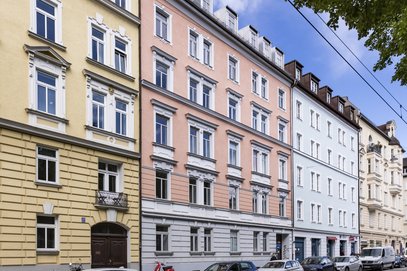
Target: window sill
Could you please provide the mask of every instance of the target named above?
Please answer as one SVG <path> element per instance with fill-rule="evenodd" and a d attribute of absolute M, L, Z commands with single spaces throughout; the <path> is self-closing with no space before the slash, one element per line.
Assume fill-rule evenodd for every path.
<path fill-rule="evenodd" d="M 173 252 L 165 251 L 156 251 L 154 252 L 155 256 L 173 256 Z"/>
<path fill-rule="evenodd" d="M 203 252 L 197 252 L 199 251 L 194 252 L 196 251 L 192 251 L 188 253 L 192 256 L 202 256 Z"/>
<path fill-rule="evenodd" d="M 270 179 L 271 179 L 271 176 L 266 174 L 254 171 L 250 172 L 255 175 L 256 175 Z"/>
<path fill-rule="evenodd" d="M 241 252 L 230 252 L 228 253 L 232 256 L 237 256 L 241 255 Z"/>
<path fill-rule="evenodd" d="M 175 151 L 175 148 L 171 146 L 163 144 L 153 142 L 152 144 L 153 146 L 162 148 L 167 149 L 171 151 Z"/>
<path fill-rule="evenodd" d="M 216 163 L 217 160 L 213 159 L 214 158 L 209 158 L 201 155 L 189 152 L 188 151 L 187 155 L 190 156 L 198 158 L 204 160 L 209 161 L 213 163 Z"/>
<path fill-rule="evenodd" d="M 37 250 L 36 253 L 38 255 L 59 255 L 59 251 L 57 250 Z"/>
<path fill-rule="evenodd" d="M 162 42 L 169 45 L 172 45 L 171 41 L 168 40 L 155 34 L 153 35 L 160 40 Z"/>
<path fill-rule="evenodd" d="M 48 182 L 40 181 L 39 182 L 38 180 L 34 182 L 35 185 L 40 186 L 52 187 L 60 189 L 58 188 L 62 188 L 62 185 L 61 184 Z"/>
<path fill-rule="evenodd" d="M 106 135 L 109 136 L 119 138 L 123 140 L 129 141 L 132 142 L 136 142 L 136 139 L 119 134 L 107 131 L 102 129 L 87 125 L 85 125 L 85 129 L 95 132 L 101 133 Z"/>
<path fill-rule="evenodd" d="M 41 41 L 53 47 L 54 48 L 58 49 L 62 51 L 66 51 L 66 47 L 60 44 L 49 40 L 31 31 L 28 31 L 28 35 L 33 38 Z"/>
<path fill-rule="evenodd" d="M 227 165 L 228 167 L 240 170 L 242 170 L 242 167 L 231 164 L 228 163 Z"/>
<path fill-rule="evenodd" d="M 87 57 L 86 60 L 89 63 L 103 69 L 115 74 L 129 81 L 134 82 L 135 80 L 135 78 L 134 77 L 130 75 L 119 71 L 107 65 L 94 60 L 91 58 Z"/>
<path fill-rule="evenodd" d="M 262 252 L 260 252 L 256 251 L 258 252 L 253 252 L 253 255 L 262 255 Z"/>
<path fill-rule="evenodd" d="M 27 113 L 39 116 L 50 120 L 59 122 L 60 123 L 69 124 L 69 120 L 68 120 L 64 118 L 59 117 L 55 115 L 53 115 L 40 111 L 33 109 L 27 108 L 25 109 Z"/>
<path fill-rule="evenodd" d="M 288 184 L 289 183 L 288 180 L 282 179 L 278 179 L 279 182 L 287 183 Z"/>
<path fill-rule="evenodd" d="M 215 252 L 207 251 L 208 252 L 204 252 L 202 253 L 206 256 L 211 256 L 215 255 Z"/>

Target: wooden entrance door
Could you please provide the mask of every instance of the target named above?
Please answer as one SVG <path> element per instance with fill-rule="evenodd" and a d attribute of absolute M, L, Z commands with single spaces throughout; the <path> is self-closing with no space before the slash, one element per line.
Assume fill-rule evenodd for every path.
<path fill-rule="evenodd" d="M 116 230 L 110 228 L 109 223 L 104 223 L 103 227 L 99 226 L 92 229 L 91 246 L 92 268 L 107 267 L 127 267 L 127 235 L 125 229 L 121 234 Z M 113 227 L 117 227 L 119 225 L 113 225 Z"/>

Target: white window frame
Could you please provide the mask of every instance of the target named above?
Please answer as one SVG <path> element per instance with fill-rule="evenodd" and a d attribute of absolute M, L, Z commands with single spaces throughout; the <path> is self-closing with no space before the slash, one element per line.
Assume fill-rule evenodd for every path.
<path fill-rule="evenodd" d="M 54 236 L 55 243 L 55 247 L 53 248 L 38 248 L 38 243 L 36 238 L 36 251 L 48 251 L 50 252 L 59 250 L 60 230 L 59 225 L 59 221 L 57 216 L 50 215 L 46 214 L 37 214 L 36 219 L 36 231 L 37 233 L 38 228 L 44 228 L 45 230 L 45 236 L 47 236 L 47 230 L 45 229 L 54 229 L 55 237 Z M 45 224 L 37 223 L 37 221 L 38 217 L 50 217 L 54 218 L 54 224 Z M 47 244 L 47 238 L 45 238 L 45 244 Z"/>
<path fill-rule="evenodd" d="M 288 123 L 286 121 L 280 120 L 278 122 L 278 136 L 279 134 L 278 138 L 279 140 L 285 143 L 287 143 L 287 138 L 288 134 L 287 129 L 287 125 Z M 280 128 L 282 125 L 283 129 L 281 130 Z M 282 134 L 282 139 L 281 136 L 281 132 Z"/>
<path fill-rule="evenodd" d="M 327 121 L 327 136 L 330 138 L 332 138 L 332 134 L 331 131 L 332 133 L 331 127 L 332 129 L 332 123 L 329 121 Z"/>
<path fill-rule="evenodd" d="M 302 113 L 303 115 L 302 108 L 302 102 L 298 100 L 296 102 L 296 115 L 297 119 L 302 120 Z"/>
<path fill-rule="evenodd" d="M 310 85 L 311 91 L 315 93 L 319 92 L 318 91 L 318 83 L 313 80 L 311 80 Z"/>
<path fill-rule="evenodd" d="M 235 55 L 227 54 L 227 63 L 228 79 L 232 81 L 234 83 L 239 84 L 240 80 L 240 64 L 239 59 L 234 56 Z M 234 73 L 235 78 L 233 78 L 229 75 L 231 75 L 230 67 L 231 65 L 229 64 L 231 60 L 233 62 L 235 63 L 235 75 Z"/>
<path fill-rule="evenodd" d="M 161 250 L 157 250 L 157 246 L 155 245 L 155 251 L 160 252 L 166 252 L 171 251 L 171 245 L 170 247 L 171 241 L 171 235 L 170 226 L 168 225 L 164 225 L 156 224 L 155 231 L 155 241 L 154 243 L 156 244 L 156 239 L 158 234 L 159 235 L 161 236 Z M 167 236 L 167 249 L 165 250 L 164 240 L 163 236 Z M 165 227 L 166 229 L 166 231 L 157 231 L 157 227 Z"/>
<path fill-rule="evenodd" d="M 233 143 L 237 145 L 236 152 L 236 164 L 233 166 L 237 166 L 240 167 L 241 163 L 241 154 L 240 148 L 241 146 L 240 141 L 242 141 L 238 138 L 232 136 L 228 136 L 228 164 L 232 165 L 231 163 L 230 150 L 231 143 Z"/>
<path fill-rule="evenodd" d="M 92 110 L 93 104 L 93 91 L 101 94 L 105 96 L 104 121 L 104 129 L 94 127 L 96 129 L 113 133 L 119 136 L 124 136 L 128 138 L 134 138 L 135 129 L 134 125 L 135 119 L 134 95 L 117 89 L 111 90 L 112 88 L 103 83 L 91 79 L 89 84 L 87 88 L 87 126 L 93 127 L 93 114 Z M 116 109 L 116 101 L 119 100 L 127 104 L 126 109 L 126 135 L 116 133 L 116 125 L 115 121 Z"/>
<path fill-rule="evenodd" d="M 208 81 L 204 78 L 201 76 L 199 76 L 190 71 L 188 71 L 188 99 L 192 101 L 190 95 L 190 84 L 191 80 L 193 80 L 197 82 L 197 90 L 196 88 L 197 95 L 197 99 L 196 103 L 202 106 L 204 106 L 203 101 L 203 96 L 204 86 L 208 87 L 210 88 L 209 97 L 209 107 L 204 107 L 213 110 L 215 110 L 215 91 L 216 85 Z"/>
<path fill-rule="evenodd" d="M 165 43 L 172 43 L 172 14 L 171 14 L 168 12 L 167 12 L 165 7 L 160 5 L 154 4 L 154 27 L 153 32 L 154 30 L 154 36 L 158 38 Z M 156 33 L 156 27 L 157 13 L 160 13 L 162 16 L 167 18 L 167 37 L 162 37 Z"/>
<path fill-rule="evenodd" d="M 234 210 L 239 210 L 239 186 L 234 185 L 230 184 L 228 188 L 228 199 L 229 209 Z M 232 203 L 231 201 L 232 198 Z"/>
<path fill-rule="evenodd" d="M 153 142 L 154 142 L 158 144 L 161 144 L 156 142 L 156 133 L 157 135 L 156 127 L 156 116 L 159 115 L 163 116 L 167 118 L 168 118 L 167 129 L 167 146 L 173 146 L 173 113 L 157 105 L 154 105 L 153 117 L 154 131 L 154 135 Z"/>
<path fill-rule="evenodd" d="M 316 204 L 314 203 L 310 203 L 310 222 L 312 223 L 316 223 L 316 212 L 315 214 L 316 208 Z"/>
<path fill-rule="evenodd" d="M 280 154 L 279 159 L 279 180 L 282 180 L 287 181 L 288 179 L 288 175 L 287 177 L 288 172 L 287 170 L 288 166 L 287 157 L 281 156 Z"/>
<path fill-rule="evenodd" d="M 328 176 L 327 181 L 328 179 L 327 183 L 328 187 L 327 192 L 328 190 L 328 196 L 333 196 L 332 190 L 333 188 L 333 180 L 330 176 L 329 178 Z"/>
<path fill-rule="evenodd" d="M 203 135 L 205 132 L 210 134 L 210 143 L 209 141 L 210 146 L 209 153 L 210 151 L 210 156 L 205 158 L 214 158 L 215 146 L 214 147 L 215 141 L 215 131 L 214 129 L 204 125 L 195 121 L 189 120 L 188 123 L 188 152 L 192 153 L 190 147 L 191 146 L 190 133 L 191 127 L 195 128 L 198 130 L 197 141 L 197 153 L 193 153 L 198 155 L 203 156 L 204 152 L 203 147 L 204 149 L 203 139 L 204 141 Z"/>
<path fill-rule="evenodd" d="M 261 98 L 265 99 L 263 100 L 268 100 L 269 96 L 269 82 L 265 77 L 261 77 L 260 80 L 260 94 L 259 94 Z M 263 91 L 263 85 L 264 87 L 264 94 Z M 265 84 L 262 83 L 265 82 Z"/>
<path fill-rule="evenodd" d="M 252 145 L 252 172 L 253 171 L 257 173 L 268 175 L 270 175 L 269 172 L 270 168 L 269 163 L 270 155 L 270 151 L 267 150 L 260 147 L 256 145 Z M 267 168 L 264 168 L 263 161 L 262 157 L 266 157 L 265 166 Z M 254 158 L 254 152 L 257 151 L 256 155 L 257 157 L 256 161 L 253 160 Z M 255 165 L 255 162 L 257 162 L 257 165 Z"/>
<path fill-rule="evenodd" d="M 209 38 L 203 38 L 202 45 L 202 61 L 201 59 L 202 64 L 203 64 L 213 69 L 214 67 L 214 43 L 209 40 Z M 206 52 L 205 48 L 205 44 L 209 46 L 209 51 L 208 49 L 209 54 L 208 63 L 206 63 L 206 58 L 205 54 Z"/>
<path fill-rule="evenodd" d="M 269 113 L 254 105 L 252 105 L 251 110 L 251 125 L 252 129 L 254 129 L 258 131 L 266 134 L 269 135 L 270 123 L 270 113 Z M 262 117 L 264 117 L 266 118 L 265 125 L 265 131 L 262 131 Z M 253 112 L 257 112 L 256 120 L 257 126 L 258 127 L 254 127 L 254 123 Z"/>
<path fill-rule="evenodd" d="M 112 61 L 111 66 L 117 71 L 126 74 L 131 75 L 132 73 L 132 67 L 131 63 L 132 56 L 131 51 L 132 53 L 132 43 L 130 39 L 127 36 L 123 35 L 118 31 L 112 30 L 113 36 L 114 36 L 112 40 L 113 44 L 112 45 L 113 50 L 112 51 Z M 124 71 L 122 71 L 117 67 L 115 65 L 115 59 L 116 49 L 120 52 L 125 55 L 125 64 Z M 124 51 L 116 47 L 116 40 L 126 45 L 126 51 Z"/>
<path fill-rule="evenodd" d="M 229 110 L 230 106 L 230 99 L 234 100 L 236 103 L 236 119 L 233 120 L 240 122 L 241 118 L 241 97 L 239 97 L 229 91 L 227 99 L 228 97 L 227 107 L 228 117 L 230 118 L 230 114 Z M 234 118 L 231 118 L 232 119 Z"/>
<path fill-rule="evenodd" d="M 153 83 L 157 85 L 156 78 L 156 65 L 157 61 L 167 66 L 167 86 L 166 90 L 173 92 L 174 76 L 174 67 L 175 63 L 164 56 L 156 52 L 153 52 Z"/>
<path fill-rule="evenodd" d="M 304 220 L 304 203 L 303 205 L 304 201 L 302 200 L 297 200 L 296 211 L 297 214 L 296 217 L 297 220 L 302 221 Z"/>
<path fill-rule="evenodd" d="M 251 75 L 251 90 L 254 94 L 259 95 L 260 95 L 260 89 L 259 78 L 261 77 L 258 72 L 252 70 Z"/>
<path fill-rule="evenodd" d="M 233 252 L 238 252 L 240 247 L 239 246 L 239 230 L 230 230 L 230 251 Z M 232 246 L 234 245 L 234 240 L 233 242 L 234 238 L 236 241 L 236 247 Z M 235 235 L 236 233 L 236 236 L 234 236 Z M 233 236 L 232 235 L 233 233 Z"/>
<path fill-rule="evenodd" d="M 199 227 L 191 227 L 190 230 L 190 251 L 193 252 L 198 252 L 200 249 L 200 244 L 199 231 Z M 192 231 L 196 231 L 196 233 L 194 232 Z"/>
<path fill-rule="evenodd" d="M 279 88 L 278 91 L 278 106 L 281 110 L 285 111 L 286 109 L 286 91 L 282 90 L 284 89 Z"/>
<path fill-rule="evenodd" d="M 213 233 L 212 235 L 213 229 L 211 228 L 204 228 L 204 232 L 203 238 L 204 242 L 204 252 L 210 252 L 212 251 L 213 241 L 212 243 L 213 237 Z M 205 231 L 209 231 L 211 233 L 207 234 Z"/>
<path fill-rule="evenodd" d="M 99 190 L 99 187 L 98 188 L 99 191 L 107 191 L 111 192 L 113 191 L 109 191 L 109 176 L 114 176 L 116 177 L 115 188 L 116 191 L 113 193 L 119 193 L 123 192 L 123 178 L 122 165 L 118 163 L 106 160 L 99 160 L 98 163 L 98 174 L 103 174 L 104 176 L 103 189 L 104 190 Z M 107 170 L 109 165 L 112 165 L 117 167 L 117 172 Z M 106 166 L 105 169 L 99 169 L 99 163 L 103 163 L 107 165 Z"/>
<path fill-rule="evenodd" d="M 113 2 L 118 6 L 123 9 L 128 10 L 126 11 L 131 11 L 131 0 L 119 0 L 125 3 L 125 7 L 124 8 L 120 5 L 119 5 L 115 2 L 118 0 L 110 0 Z"/>
<path fill-rule="evenodd" d="M 302 145 L 303 147 L 302 142 L 302 134 L 298 133 L 295 135 L 297 135 L 296 138 L 296 146 L 297 150 L 301 151 L 302 149 Z"/>
<path fill-rule="evenodd" d="M 51 5 L 55 7 L 55 41 L 53 41 L 49 40 L 50 42 L 54 42 L 63 46 L 62 35 L 62 2 L 61 0 L 42 0 L 42 1 Z M 36 13 L 37 9 L 36 4 L 36 0 L 30 0 L 30 25 L 29 30 L 37 35 L 37 22 L 37 18 Z M 47 40 L 48 40 L 48 39 L 44 37 L 43 38 Z"/>
<path fill-rule="evenodd" d="M 303 167 L 297 165 L 296 170 L 296 182 L 297 186 L 303 187 Z"/>
<path fill-rule="evenodd" d="M 59 183 L 59 151 L 56 149 L 38 145 L 37 147 L 36 145 L 36 182 L 41 183 L 47 184 L 58 185 Z M 47 180 L 41 180 L 40 181 L 38 172 L 39 170 L 39 159 L 47 161 L 46 162 L 46 170 Z M 48 178 L 48 161 L 56 162 L 55 163 L 55 182 L 49 181 Z M 39 148 L 42 148 L 50 150 L 55 151 L 55 157 L 48 156 L 39 154 Z"/>
<path fill-rule="evenodd" d="M 328 225 L 332 226 L 334 222 L 333 212 L 333 208 L 332 207 L 328 207 Z"/>

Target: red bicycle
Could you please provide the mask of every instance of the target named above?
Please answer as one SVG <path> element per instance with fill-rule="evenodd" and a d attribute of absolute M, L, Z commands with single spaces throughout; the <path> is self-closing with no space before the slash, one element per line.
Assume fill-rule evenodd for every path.
<path fill-rule="evenodd" d="M 175 271 L 173 267 L 174 266 L 169 266 L 161 262 L 157 261 L 156 260 L 156 265 L 154 271 Z"/>

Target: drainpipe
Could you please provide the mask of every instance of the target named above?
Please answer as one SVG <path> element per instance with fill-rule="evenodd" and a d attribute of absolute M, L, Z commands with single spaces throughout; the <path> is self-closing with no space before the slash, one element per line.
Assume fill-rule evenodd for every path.
<path fill-rule="evenodd" d="M 298 80 L 294 79 L 294 80 L 290 87 L 291 89 L 290 95 L 291 101 L 291 123 L 290 127 L 291 143 L 291 203 L 292 201 L 291 208 L 291 220 L 292 228 L 291 237 L 292 235 L 291 248 L 292 260 L 295 260 L 295 249 L 294 228 L 294 218 L 295 220 L 294 213 L 295 208 L 294 187 L 294 155 L 293 148 L 294 128 L 293 130 L 294 109 L 293 102 L 294 104 L 293 97 L 294 87 L 298 84 Z"/>

